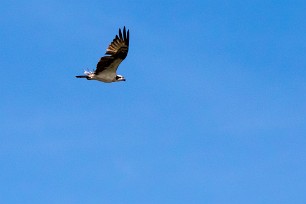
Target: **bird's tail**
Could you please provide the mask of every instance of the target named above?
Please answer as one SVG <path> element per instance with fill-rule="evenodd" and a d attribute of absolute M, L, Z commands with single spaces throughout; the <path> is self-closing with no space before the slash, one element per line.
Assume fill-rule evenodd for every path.
<path fill-rule="evenodd" d="M 93 75 L 94 71 L 84 70 L 84 74 L 86 75 L 79 75 L 75 77 L 77 78 L 82 78 L 91 79 L 91 75 Z"/>
<path fill-rule="evenodd" d="M 88 78 L 88 76 L 86 75 L 81 75 L 77 76 L 74 77 L 78 78 Z"/>

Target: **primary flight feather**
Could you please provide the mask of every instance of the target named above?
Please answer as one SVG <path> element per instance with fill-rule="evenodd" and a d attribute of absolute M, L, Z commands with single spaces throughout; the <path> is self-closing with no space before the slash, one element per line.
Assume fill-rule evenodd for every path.
<path fill-rule="evenodd" d="M 94 71 L 86 71 L 85 70 L 84 75 L 75 76 L 78 78 L 85 78 L 89 80 L 96 80 L 108 83 L 114 82 L 125 81 L 125 78 L 121 75 L 117 75 L 117 71 L 118 67 L 120 64 L 126 57 L 128 53 L 129 45 L 129 30 L 126 31 L 125 25 L 122 32 L 120 28 L 119 30 L 119 37 L 117 34 L 106 50 L 105 56 L 101 57 L 100 61 L 97 63 L 96 70 Z"/>

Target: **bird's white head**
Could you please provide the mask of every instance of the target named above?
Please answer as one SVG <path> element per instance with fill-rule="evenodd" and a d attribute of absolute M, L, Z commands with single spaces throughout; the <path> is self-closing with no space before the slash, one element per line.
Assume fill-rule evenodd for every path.
<path fill-rule="evenodd" d="M 116 82 L 121 81 L 126 81 L 126 79 L 121 75 L 117 75 L 115 79 Z"/>

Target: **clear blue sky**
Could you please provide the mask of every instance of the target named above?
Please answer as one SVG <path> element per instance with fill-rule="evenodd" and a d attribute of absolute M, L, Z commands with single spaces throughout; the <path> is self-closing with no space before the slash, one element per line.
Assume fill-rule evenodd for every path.
<path fill-rule="evenodd" d="M 123 204 L 187 204 L 229 204 L 302 204 L 306 203 L 306 39 L 306 1 L 271 1 L 267 0 L 249 1 L 202 0 L 196 1 L 40 1 L 36 0 L 20 1 L 3 1 L 0 6 L 0 65 L 1 69 L 0 132 L 0 203 L 47 204 Z M 120 27 L 125 26 L 131 30 L 130 48 L 128 56 L 117 72 L 125 76 L 126 82 L 108 84 L 73 78 L 87 68 L 93 69 Z"/>

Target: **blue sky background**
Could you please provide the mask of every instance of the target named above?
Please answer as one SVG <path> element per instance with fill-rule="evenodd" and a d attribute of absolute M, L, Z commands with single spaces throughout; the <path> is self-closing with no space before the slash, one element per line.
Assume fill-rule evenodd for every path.
<path fill-rule="evenodd" d="M 0 9 L 0 48 L 1 95 L 0 106 L 0 203 L 46 204 L 87 203 L 132 203 L 150 204 L 161 203 L 174 204 L 187 203 L 242 204 L 249 203 L 274 204 L 292 203 L 299 204 L 306 203 L 306 118 L 306 57 L 306 1 L 267 0 L 247 1 L 238 0 L 182 1 L 47 1 L 29 0 L 25 1 L 2 1 Z M 131 30 L 130 48 L 128 56 L 117 72 L 128 78 L 126 82 L 107 84 L 73 78 L 87 68 L 93 68 L 120 27 L 125 25 Z"/>

